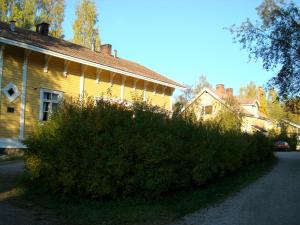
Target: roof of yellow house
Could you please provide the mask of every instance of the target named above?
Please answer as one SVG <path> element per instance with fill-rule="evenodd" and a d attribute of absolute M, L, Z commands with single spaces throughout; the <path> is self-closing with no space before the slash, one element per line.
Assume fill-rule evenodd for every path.
<path fill-rule="evenodd" d="M 160 74 L 137 63 L 127 60 L 112 56 L 104 53 L 93 51 L 85 47 L 60 39 L 49 36 L 43 35 L 33 31 L 21 28 L 16 27 L 14 31 L 11 31 L 9 24 L 0 21 L 0 42 L 5 39 L 12 40 L 19 42 L 24 43 L 28 45 L 38 47 L 47 50 L 87 61 L 123 71 L 139 75 L 143 80 L 143 76 L 145 79 L 149 78 L 152 80 L 159 81 L 174 87 L 181 88 L 185 88 L 184 86 Z"/>

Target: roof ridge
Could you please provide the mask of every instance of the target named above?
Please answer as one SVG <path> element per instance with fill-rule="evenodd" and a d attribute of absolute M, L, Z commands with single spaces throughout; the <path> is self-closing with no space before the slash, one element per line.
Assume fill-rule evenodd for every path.
<path fill-rule="evenodd" d="M 136 62 L 126 59 L 114 56 L 97 51 L 94 51 L 84 46 L 76 44 L 75 43 L 51 36 L 42 35 L 32 30 L 28 30 L 24 28 L 16 27 L 15 32 L 10 31 L 8 23 L 4 22 L 0 22 L 0 37 L 5 39 L 3 41 L 7 40 L 11 40 L 15 42 L 14 46 L 20 46 L 16 43 L 23 43 L 29 46 L 35 47 L 47 50 L 52 52 L 61 54 L 62 58 L 65 56 L 74 58 L 97 64 L 121 71 L 125 73 L 129 73 L 132 75 L 128 75 L 142 79 L 148 80 L 151 82 L 157 82 L 170 87 L 175 88 L 184 88 L 184 86 L 172 80 L 167 77 L 156 72 L 151 69 Z"/>

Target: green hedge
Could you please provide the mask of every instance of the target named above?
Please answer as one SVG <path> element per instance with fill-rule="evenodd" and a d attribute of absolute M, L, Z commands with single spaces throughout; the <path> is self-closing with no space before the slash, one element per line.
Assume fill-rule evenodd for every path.
<path fill-rule="evenodd" d="M 31 137 L 26 140 L 28 148 L 26 155 L 26 166 L 32 175 L 32 179 L 48 188 L 52 191 L 104 199 L 120 198 L 130 196 L 148 198 L 157 198 L 164 194 L 185 188 L 203 185 L 209 181 L 235 171 L 248 164 L 263 160 L 272 156 L 272 143 L 264 136 L 259 134 L 249 135 L 234 130 L 222 131 L 217 124 L 209 123 L 201 123 L 197 124 L 177 116 L 171 119 L 168 113 L 142 103 L 136 103 L 129 109 L 123 105 L 113 104 L 100 100 L 98 106 L 87 100 L 83 105 L 76 103 L 65 103 L 58 112 L 52 116 L 51 120 L 39 126 Z"/>

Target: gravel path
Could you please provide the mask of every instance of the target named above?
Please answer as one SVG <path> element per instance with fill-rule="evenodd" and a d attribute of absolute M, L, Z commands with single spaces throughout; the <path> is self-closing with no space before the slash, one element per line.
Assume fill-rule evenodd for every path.
<path fill-rule="evenodd" d="M 279 159 L 278 163 L 272 171 L 247 187 L 240 192 L 232 196 L 219 205 L 206 209 L 202 210 L 186 216 L 182 220 L 172 225 L 300 225 L 300 153 L 296 152 L 281 152 L 276 154 Z"/>
<path fill-rule="evenodd" d="M 32 205 L 18 197 L 14 190 L 14 183 L 17 177 L 22 173 L 24 169 L 24 165 L 22 161 L 14 161 L 12 162 L 4 162 L 0 163 L 0 225 L 51 225 L 56 224 L 52 216 L 48 214 L 43 215 L 39 212 Z"/>

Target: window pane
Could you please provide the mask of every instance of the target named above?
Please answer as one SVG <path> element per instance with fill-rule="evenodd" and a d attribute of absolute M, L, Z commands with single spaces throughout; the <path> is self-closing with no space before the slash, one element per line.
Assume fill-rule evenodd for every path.
<path fill-rule="evenodd" d="M 52 112 L 53 112 L 57 111 L 58 107 L 58 103 L 52 103 Z"/>
<path fill-rule="evenodd" d="M 42 120 L 45 121 L 49 120 L 48 119 L 48 112 L 43 112 L 43 116 Z"/>
<path fill-rule="evenodd" d="M 54 101 L 58 101 L 58 100 L 59 95 L 58 94 L 54 94 L 53 92 L 52 97 L 53 102 Z"/>
<path fill-rule="evenodd" d="M 43 111 L 49 111 L 49 104 L 51 103 L 47 102 L 44 102 L 43 105 Z"/>
<path fill-rule="evenodd" d="M 212 106 L 205 106 L 205 114 L 212 114 L 212 110 L 213 112 L 212 108 L 213 110 Z"/>
<path fill-rule="evenodd" d="M 44 92 L 43 98 L 47 100 L 51 100 L 51 93 L 48 92 Z"/>

